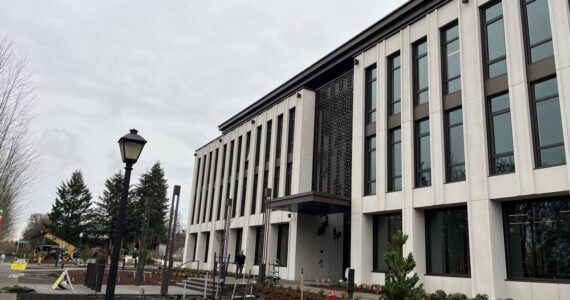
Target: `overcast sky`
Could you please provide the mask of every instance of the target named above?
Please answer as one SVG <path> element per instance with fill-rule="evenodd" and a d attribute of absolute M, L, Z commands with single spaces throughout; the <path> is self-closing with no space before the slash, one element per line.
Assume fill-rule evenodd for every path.
<path fill-rule="evenodd" d="M 32 136 L 39 158 L 36 168 L 39 179 L 23 211 L 25 217 L 34 212 L 48 212 L 55 199 L 56 187 L 76 169 L 81 169 L 95 200 L 102 193 L 105 179 L 122 167 L 117 140 L 134 127 L 149 141 L 133 171 L 132 183 L 157 160 L 162 163 L 170 186 L 182 185 L 180 211 L 185 222 L 188 212 L 195 150 L 219 135 L 218 125 L 304 69 L 402 4 L 406 0 L 271 0 L 171 0 L 167 1 L 115 0 L 80 1 L 76 0 L 3 0 L 0 16 L 0 34 L 13 41 L 15 50 L 25 58 L 34 84 L 36 101 L 31 128 Z M 22 219 L 19 224 L 22 229 L 27 221 Z"/>

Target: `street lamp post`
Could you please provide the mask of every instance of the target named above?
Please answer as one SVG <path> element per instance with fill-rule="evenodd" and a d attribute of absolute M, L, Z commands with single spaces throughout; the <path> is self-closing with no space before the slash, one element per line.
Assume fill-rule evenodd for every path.
<path fill-rule="evenodd" d="M 131 173 L 133 164 L 136 163 L 145 144 L 146 144 L 146 140 L 139 135 L 137 130 L 131 129 L 129 134 L 125 135 L 118 141 L 120 148 L 122 159 L 125 164 L 125 174 L 119 208 L 118 224 L 117 224 L 114 237 L 111 261 L 106 289 L 106 300 L 110 300 L 114 299 L 115 287 L 116 283 L 119 259 L 125 224 L 127 200 Z"/>
<path fill-rule="evenodd" d="M 80 238 L 79 241 L 78 253 L 77 253 L 79 258 L 78 261 L 80 266 L 81 264 L 81 258 L 82 244 L 83 232 L 80 232 L 79 237 Z"/>

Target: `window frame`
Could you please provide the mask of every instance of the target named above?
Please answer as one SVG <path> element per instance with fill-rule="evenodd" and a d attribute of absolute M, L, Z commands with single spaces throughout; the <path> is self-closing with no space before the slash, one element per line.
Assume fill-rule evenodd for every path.
<path fill-rule="evenodd" d="M 452 277 L 467 278 L 471 278 L 472 267 L 471 264 L 471 244 L 469 238 L 470 238 L 469 227 L 469 208 L 465 205 L 461 205 L 459 206 L 447 207 L 443 207 L 425 210 L 424 213 L 425 237 L 426 269 L 426 276 Z M 431 236 L 429 224 L 430 216 L 428 215 L 446 211 L 455 211 L 458 210 L 466 210 L 467 237 L 466 239 L 468 244 L 467 249 L 469 253 L 469 271 L 467 274 L 449 273 L 445 273 L 431 272 L 431 251 L 430 246 Z"/>
<path fill-rule="evenodd" d="M 377 99 L 378 95 L 378 69 L 375 63 L 365 68 L 365 125 L 371 124 L 375 124 L 377 120 L 377 105 L 374 106 L 374 109 L 372 109 L 372 104 L 376 104 Z M 371 89 L 376 84 L 376 98 L 372 100 Z M 372 71 L 375 71 L 376 75 L 372 80 Z M 374 116 L 374 121 L 372 121 L 372 116 Z"/>
<path fill-rule="evenodd" d="M 372 222 L 373 226 L 372 231 L 372 273 L 388 273 L 388 269 L 384 270 L 378 267 L 378 262 L 376 258 L 376 252 L 378 251 L 376 237 L 378 236 L 377 232 L 378 228 L 377 223 L 378 218 L 384 217 L 388 218 L 398 216 L 400 217 L 400 225 L 403 231 L 403 222 L 402 211 L 396 211 L 398 212 L 393 212 L 381 214 L 372 215 Z M 388 237 L 387 236 L 389 244 L 391 237 Z"/>
<path fill-rule="evenodd" d="M 534 62 L 532 60 L 532 49 L 536 47 L 540 46 L 549 42 L 553 42 L 553 34 L 551 28 L 551 34 L 550 38 L 540 41 L 532 45 L 530 44 L 530 40 L 528 18 L 527 7 L 532 3 L 538 1 L 546 1 L 549 10 L 550 6 L 547 0 L 520 0 L 521 9 L 524 41 L 526 62 L 528 64 L 533 64 L 550 59 L 554 57 L 554 43 L 552 46 L 552 55 L 541 59 Z M 549 25 L 552 28 L 551 16 L 549 11 Z"/>
<path fill-rule="evenodd" d="M 508 74 L 507 64 L 506 43 L 504 16 L 504 11 L 502 8 L 502 0 L 497 0 L 495 1 L 491 1 L 487 3 L 480 8 L 481 27 L 483 62 L 484 72 L 484 76 L 486 80 L 493 79 L 499 77 L 503 75 Z M 499 57 L 489 61 L 489 43 L 488 26 L 502 19 L 503 21 L 503 38 L 505 42 L 505 55 Z M 492 77 L 489 75 L 490 66 L 504 60 L 505 62 L 505 66 L 506 72 Z M 487 9 L 489 9 L 497 4 L 501 5 L 501 15 L 494 18 L 490 20 L 486 20 L 485 13 Z"/>
<path fill-rule="evenodd" d="M 466 173 L 465 145 L 464 123 L 463 112 L 463 106 L 459 106 L 448 110 L 444 112 L 444 124 L 445 162 L 445 173 L 446 183 L 452 183 L 466 181 L 467 174 Z M 451 156 L 450 137 L 450 133 L 451 129 L 458 126 L 462 126 L 463 148 L 463 163 L 459 164 L 451 164 Z M 451 169 L 462 165 L 465 173 L 463 179 L 451 179 Z M 457 110 L 461 110 L 461 122 L 450 125 L 449 114 Z"/>
<path fill-rule="evenodd" d="M 429 117 L 428 117 L 417 120 L 414 121 L 414 188 L 420 188 L 429 187 L 432 185 L 431 162 L 431 126 Z M 430 168 L 427 170 L 420 170 L 419 166 L 420 156 L 420 139 L 427 136 L 429 137 L 430 159 Z M 418 184 L 420 176 L 419 175 L 424 173 L 430 173 L 430 183 L 427 185 L 420 185 Z M 419 134 L 419 124 L 424 121 L 427 121 L 429 126 L 429 133 Z"/>
<path fill-rule="evenodd" d="M 428 73 L 428 84 L 426 88 L 419 89 L 419 60 L 429 55 L 429 49 L 427 49 L 428 45 L 427 41 L 427 37 L 422 37 L 414 42 L 412 45 L 412 59 L 413 61 L 412 66 L 413 74 L 412 78 L 413 84 L 412 82 L 413 92 L 413 101 L 414 107 L 420 106 L 422 105 L 429 104 L 430 101 L 428 93 L 428 102 L 419 104 L 419 95 L 427 91 L 429 92 L 429 75 Z M 426 52 L 420 55 L 418 53 L 418 46 L 424 43 L 426 43 Z M 428 64 L 427 63 L 429 73 L 429 63 Z"/>
<path fill-rule="evenodd" d="M 387 93 L 388 99 L 387 103 L 388 109 L 388 116 L 396 116 L 401 114 L 402 95 L 401 94 L 401 56 L 400 51 L 398 51 L 388 56 L 387 73 L 388 80 Z M 398 79 L 400 82 L 400 95 L 399 99 L 395 100 L 394 97 L 395 92 L 393 86 L 394 81 L 395 83 L 395 77 L 394 75 L 397 70 L 400 70 L 400 75 Z M 394 114 L 394 107 L 398 102 L 400 105 L 400 112 Z M 394 60 L 399 57 L 400 62 L 397 67 L 394 67 Z"/>
<path fill-rule="evenodd" d="M 289 257 L 289 244 L 290 230 L 289 223 L 279 223 L 281 224 L 277 224 L 277 250 L 276 257 L 279 261 L 279 267 L 287 267 L 287 266 L 289 262 L 288 255 Z M 284 264 L 281 259 L 280 259 L 282 255 L 281 250 L 283 235 L 283 228 L 284 228 L 287 227 L 287 234 L 285 238 L 287 242 L 286 249 L 287 249 L 285 255 L 286 260 Z"/>
<path fill-rule="evenodd" d="M 401 127 L 397 127 L 388 129 L 388 170 L 388 187 L 387 192 L 397 192 L 402 191 L 402 147 L 402 131 Z M 394 156 L 394 151 L 393 146 L 400 143 L 400 175 L 395 177 L 392 173 L 392 168 L 394 161 L 395 163 Z M 393 138 L 393 133 L 398 130 L 400 131 L 400 138 L 396 143 Z M 394 180 L 398 178 L 400 179 L 400 189 L 394 189 Z"/>
<path fill-rule="evenodd" d="M 462 88 L 461 79 L 461 52 L 460 35 L 459 28 L 460 30 L 458 19 L 450 22 L 444 26 L 440 28 L 440 44 L 442 75 L 442 93 L 443 97 L 456 93 L 461 93 Z M 447 52 L 446 46 L 458 40 L 458 48 L 457 52 L 459 56 L 459 70 L 460 68 L 459 74 L 451 78 L 448 78 L 447 70 L 449 59 L 448 60 L 449 55 Z M 458 33 L 456 38 L 449 40 L 446 39 L 446 32 L 454 27 L 458 27 L 457 28 Z M 460 87 L 457 91 L 449 92 L 449 83 L 454 80 L 459 79 L 460 83 Z"/>
<path fill-rule="evenodd" d="M 559 88 L 557 76 L 555 75 L 546 77 L 529 83 L 528 87 L 529 89 L 529 98 L 530 102 L 532 134 L 534 157 L 535 169 L 547 168 L 565 165 L 567 164 L 567 159 L 566 155 L 563 163 L 544 166 L 542 161 L 541 152 L 543 150 L 562 146 L 563 147 L 565 146 L 564 141 L 564 127 L 562 123 L 562 140 L 560 143 L 552 144 L 545 146 L 540 146 L 539 123 L 537 112 L 536 105 L 541 102 L 550 100 L 554 98 L 558 98 L 558 111 L 560 114 L 561 122 L 564 118 L 560 104 L 561 104 Z M 551 94 L 535 100 L 535 86 L 540 83 L 544 82 L 550 80 L 556 80 L 557 89 L 556 94 Z"/>
<path fill-rule="evenodd" d="M 377 143 L 376 134 L 365 138 L 365 158 L 364 160 L 365 164 L 364 173 L 365 171 L 364 178 L 364 196 L 372 196 L 377 194 L 377 176 L 373 179 L 368 178 L 371 170 L 371 161 L 372 155 L 377 156 L 376 152 L 377 150 Z M 376 186 L 373 192 L 371 188 L 372 184 Z M 374 168 L 377 175 L 377 169 L 375 164 Z M 374 143 L 370 142 L 374 139 Z"/>
<path fill-rule="evenodd" d="M 495 141 L 494 130 L 495 126 L 493 121 L 493 117 L 508 113 L 511 114 L 510 120 L 511 124 L 511 139 L 513 139 L 512 124 L 512 118 L 510 100 L 510 94 L 508 90 L 492 95 L 486 97 L 486 108 L 487 134 L 489 165 L 489 174 L 492 176 L 496 176 L 515 173 L 516 171 L 516 161 L 512 171 L 506 172 L 497 172 L 496 167 L 496 159 L 506 157 L 513 156 L 513 161 L 515 156 L 514 151 L 514 140 L 512 140 L 513 146 L 513 151 L 499 154 L 495 154 Z M 505 95 L 509 98 L 509 107 L 495 112 L 492 111 L 492 103 L 491 103 L 494 98 L 500 97 Z"/>

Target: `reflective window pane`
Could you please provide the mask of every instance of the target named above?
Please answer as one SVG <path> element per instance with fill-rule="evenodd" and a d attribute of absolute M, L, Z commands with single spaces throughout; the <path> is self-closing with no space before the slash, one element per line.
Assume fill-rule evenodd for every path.
<path fill-rule="evenodd" d="M 384 255 L 386 252 L 396 250 L 393 245 L 392 238 L 396 232 L 402 230 L 402 222 L 401 213 L 386 215 L 377 215 L 373 217 L 373 271 L 378 272 L 388 272 L 388 267 L 384 259 Z"/>
<path fill-rule="evenodd" d="M 365 170 L 365 195 L 372 195 L 376 194 L 376 137 L 374 136 L 366 139 Z"/>
<path fill-rule="evenodd" d="M 419 56 L 427 53 L 427 42 L 425 41 L 417 45 L 417 55 Z"/>
<path fill-rule="evenodd" d="M 513 151 L 512 133 L 510 112 L 509 112 L 494 116 L 492 120 L 493 131 L 494 145 L 495 145 L 494 149 L 496 156 L 504 153 L 512 153 Z"/>
<path fill-rule="evenodd" d="M 430 148 L 430 143 L 429 136 L 424 137 L 420 138 L 419 143 L 420 143 L 419 147 L 420 151 L 419 160 L 419 170 L 426 170 L 430 169 L 431 165 Z"/>
<path fill-rule="evenodd" d="M 556 146 L 558 147 L 547 148 L 540 151 L 542 166 L 545 167 L 563 164 L 565 163 L 565 157 L 564 146 Z"/>
<path fill-rule="evenodd" d="M 429 123 L 429 119 L 424 119 L 426 120 L 417 121 L 415 125 L 415 167 L 416 179 L 415 186 L 420 187 L 429 186 L 431 183 L 431 167 L 430 146 Z"/>
<path fill-rule="evenodd" d="M 509 101 L 509 94 L 504 94 L 502 95 L 496 96 L 491 98 L 490 100 L 491 106 L 491 110 L 493 113 L 501 111 L 507 109 L 509 109 L 510 106 Z"/>
<path fill-rule="evenodd" d="M 506 51 L 504 33 L 504 25 L 503 18 L 492 23 L 487 26 L 487 45 L 489 60 L 493 60 L 506 55 Z"/>
<path fill-rule="evenodd" d="M 429 100 L 429 95 L 428 91 L 424 91 L 418 95 L 418 104 L 423 104 L 428 102 Z"/>
<path fill-rule="evenodd" d="M 533 92 L 534 98 L 535 100 L 539 100 L 548 97 L 553 96 L 558 94 L 558 91 L 556 78 L 552 78 L 534 84 L 533 87 L 534 94 Z"/>
<path fill-rule="evenodd" d="M 485 10 L 485 20 L 488 21 L 503 15 L 502 6 L 502 2 L 499 2 L 489 7 Z"/>
<path fill-rule="evenodd" d="M 460 125 L 450 128 L 449 133 L 449 161 L 451 165 L 459 164 L 464 163 L 464 154 L 463 131 L 463 126 Z"/>
<path fill-rule="evenodd" d="M 552 37 L 550 23 L 550 18 L 548 9 L 548 0 L 536 0 L 525 5 L 526 21 L 526 29 L 528 37 L 527 46 L 530 52 L 530 59 L 532 63 L 545 58 L 550 57 L 553 55 Z"/>
<path fill-rule="evenodd" d="M 428 61 L 427 57 L 424 57 L 418 60 L 418 88 L 420 89 L 427 88 L 428 86 Z"/>
<path fill-rule="evenodd" d="M 462 108 L 446 112 L 446 143 L 447 141 L 446 150 L 447 178 L 448 183 L 449 182 L 465 180 L 465 167 L 463 129 Z"/>
<path fill-rule="evenodd" d="M 418 134 L 428 134 L 429 132 L 429 120 L 426 119 L 418 122 Z"/>
<path fill-rule="evenodd" d="M 389 151 L 388 155 L 389 159 L 388 166 L 389 164 L 389 171 L 388 188 L 389 192 L 401 190 L 401 178 L 402 174 L 401 169 L 401 128 L 390 130 L 389 135 Z"/>
<path fill-rule="evenodd" d="M 540 146 L 546 146 L 559 143 L 563 143 L 562 123 L 561 122 L 560 107 L 558 98 L 553 98 L 548 100 L 538 102 L 536 105 L 538 128 L 538 133 Z"/>
<path fill-rule="evenodd" d="M 451 209 L 426 211 L 427 240 L 428 258 L 428 274 L 443 274 L 466 275 L 470 273 L 470 263 L 469 242 L 467 212 L 467 208 L 455 208 Z"/>
<path fill-rule="evenodd" d="M 543 44 L 531 48 L 531 61 L 534 62 L 553 56 L 553 52 L 552 41 L 550 41 Z"/>
<path fill-rule="evenodd" d="M 446 95 L 457 91 L 461 89 L 460 74 L 460 51 L 458 27 L 457 24 L 443 30 L 443 48 L 442 67 L 444 71 L 444 92 Z"/>
<path fill-rule="evenodd" d="M 510 156 L 500 157 L 496 158 L 494 162 L 494 174 L 501 174 L 514 172 L 515 170 L 514 156 L 512 155 L 508 155 Z"/>
<path fill-rule="evenodd" d="M 570 199 L 566 197 L 520 202 L 503 202 L 504 228 L 507 246 L 508 278 L 565 279 L 570 279 Z"/>
<path fill-rule="evenodd" d="M 488 73 L 489 78 L 493 78 L 500 75 L 507 73 L 507 67 L 506 60 L 501 60 L 497 62 L 490 65 L 489 64 Z"/>

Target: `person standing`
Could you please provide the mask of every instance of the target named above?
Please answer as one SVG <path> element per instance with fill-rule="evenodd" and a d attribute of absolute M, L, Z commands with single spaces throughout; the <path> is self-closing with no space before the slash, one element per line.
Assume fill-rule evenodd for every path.
<path fill-rule="evenodd" d="M 237 278 L 239 278 L 241 274 L 242 275 L 246 257 L 243 250 L 241 250 L 239 254 L 236 258 L 237 269 L 236 274 Z"/>

